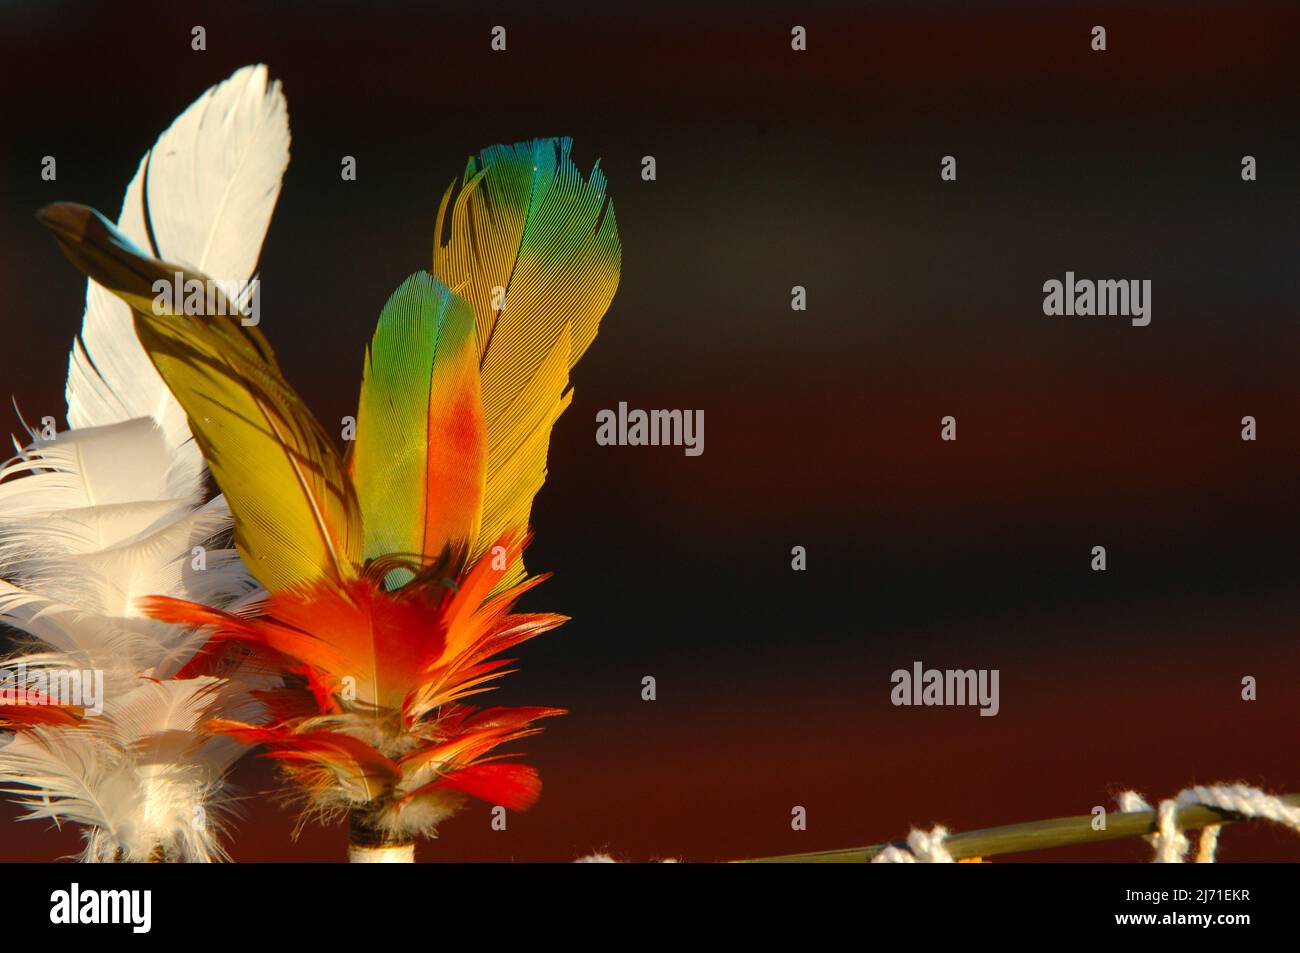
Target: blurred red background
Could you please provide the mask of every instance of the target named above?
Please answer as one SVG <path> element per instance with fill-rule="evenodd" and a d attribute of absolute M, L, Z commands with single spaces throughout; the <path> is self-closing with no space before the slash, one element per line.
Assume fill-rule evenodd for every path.
<path fill-rule="evenodd" d="M 1291 3 L 980 4 L 829 5 L 814 15 L 768 5 L 597 7 L 544 16 L 527 8 L 225 4 L 183 13 L 168 5 L 8 4 L 0 37 L 9 138 L 2 160 L 9 205 L 0 224 L 4 389 L 29 417 L 61 413 L 66 354 L 80 321 L 85 287 L 31 217 L 48 200 L 79 200 L 115 215 L 139 157 L 183 106 L 244 62 L 266 61 L 288 94 L 294 154 L 262 258 L 263 324 L 289 377 L 327 422 L 352 411 L 364 342 L 389 291 L 428 260 L 435 203 L 468 154 L 492 142 L 569 133 L 579 162 L 606 169 L 624 243 L 624 280 L 600 337 L 575 374 L 576 400 L 556 431 L 531 566 L 557 573 L 528 604 L 574 616 L 562 630 L 527 646 L 499 701 L 571 708 L 525 747 L 547 784 L 540 805 L 495 833 L 477 804 L 420 850 L 423 860 L 566 860 L 599 848 L 627 858 L 721 859 L 872 844 L 941 821 L 956 831 L 1087 811 L 1129 786 L 1157 799 L 1190 784 L 1229 779 L 1300 791 L 1297 742 L 1300 332 L 1296 274 L 1298 9 Z M 269 802 L 270 769 L 251 757 L 237 771 L 245 815 L 231 849 L 238 860 L 342 860 L 346 831 L 310 828 L 291 842 L 292 813 Z M 1041 283 L 1064 274 L 1153 280 L 1153 323 L 1043 317 Z M 929 667 L 999 668 L 1002 712 L 891 707 L 889 674 L 920 659 Z M 594 414 L 624 399 L 633 407 L 704 408 L 706 452 L 596 446 Z M 0 860 L 47 860 L 76 850 L 77 834 L 12 823 L 0 808 Z M 1293 835 L 1243 826 L 1224 833 L 1223 860 L 1295 859 Z M 1031 855 L 1033 861 L 1145 859 L 1150 849 L 1135 841 Z M 510 51 L 493 57 L 487 30 L 507 24 Z M 958 183 L 939 182 L 939 157 L 958 156 Z M 809 27 L 808 53 L 788 49 L 794 22 Z M 1260 181 L 1240 182 L 1241 155 L 1258 157 Z M 958 417 L 958 442 L 939 442 L 939 418 Z M 1109 51 L 1089 51 L 1092 24 L 1107 25 Z M 59 157 L 57 184 L 38 178 L 44 154 Z M 340 156 L 357 156 L 358 181 L 340 182 Z M 1109 571 L 1090 572 L 1091 546 L 1107 546 Z M 789 311 L 793 284 L 808 288 L 809 311 Z M 188 49 L 194 23 L 208 28 L 208 52 Z M 1238 439 L 1244 414 L 1259 419 L 1258 442 Z M 808 547 L 808 571 L 790 571 L 791 546 Z M 658 158 L 658 181 L 639 179 L 644 154 Z M 1244 675 L 1258 678 L 1258 701 L 1239 699 Z M 808 809 L 808 831 L 790 830 L 792 806 Z M 641 701 L 642 676 L 657 678 L 658 700 Z"/>

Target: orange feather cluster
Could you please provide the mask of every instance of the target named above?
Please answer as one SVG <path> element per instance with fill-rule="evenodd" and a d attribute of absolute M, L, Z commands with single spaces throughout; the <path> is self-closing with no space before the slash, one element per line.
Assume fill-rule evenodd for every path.
<path fill-rule="evenodd" d="M 232 721 L 210 722 L 208 729 L 266 749 L 267 756 L 277 759 L 323 813 L 360 808 L 371 826 L 396 836 L 417 833 L 454 811 L 466 795 L 514 810 L 528 809 L 539 797 L 541 782 L 533 767 L 503 760 L 511 755 L 492 754 L 499 746 L 537 733 L 536 720 L 565 713 L 560 709 L 536 707 L 474 707 L 463 700 L 490 689 L 512 661 L 500 654 L 567 621 L 563 615 L 513 613 L 517 598 L 546 577 L 539 576 L 492 596 L 492 591 L 511 560 L 520 558 L 523 544 L 508 537 L 451 580 L 432 573 L 392 592 L 383 589 L 381 568 L 344 583 L 324 580 L 270 594 L 256 616 L 242 616 L 165 596 L 142 600 L 142 608 L 156 619 L 206 630 L 211 637 L 205 651 L 182 675 L 197 674 L 221 664 L 223 650 L 237 644 L 295 677 L 287 687 L 267 693 L 265 700 L 274 720 L 261 726 Z"/>

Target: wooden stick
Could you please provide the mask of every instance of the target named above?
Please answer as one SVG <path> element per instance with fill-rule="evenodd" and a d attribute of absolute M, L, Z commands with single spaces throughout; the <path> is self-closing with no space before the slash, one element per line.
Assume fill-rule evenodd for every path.
<path fill-rule="evenodd" d="M 1106 830 L 1093 830 L 1093 815 L 1073 816 L 1004 826 L 949 835 L 942 843 L 955 860 L 1008 854 L 1145 835 L 1157 831 L 1156 811 L 1122 813 L 1113 811 L 1106 814 Z M 889 844 L 877 844 L 863 847 L 741 860 L 741 863 L 866 863 Z M 1191 830 L 1248 819 L 1234 813 L 1197 805 L 1189 805 L 1177 811 L 1176 824 L 1180 829 Z M 1300 794 L 1288 794 L 1280 799 L 1289 805 L 1300 806 Z M 906 841 L 895 841 L 893 846 L 906 847 Z"/>

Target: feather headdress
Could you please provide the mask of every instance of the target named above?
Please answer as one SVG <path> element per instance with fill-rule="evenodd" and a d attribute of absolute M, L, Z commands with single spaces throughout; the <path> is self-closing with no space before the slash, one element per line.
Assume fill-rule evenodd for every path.
<path fill-rule="evenodd" d="M 560 615 L 514 613 L 515 600 L 544 577 L 527 578 L 522 563 L 533 499 L 543 482 L 551 427 L 570 399 L 568 372 L 590 343 L 617 287 L 621 251 L 600 169 L 584 180 L 569 157 L 570 141 L 553 139 L 485 150 L 442 200 L 432 271 L 413 274 L 386 303 L 366 357 L 354 445 L 346 461 L 284 378 L 263 335 L 224 315 L 160 313 L 146 297 L 151 280 L 178 267 L 139 252 L 96 213 L 79 206 L 53 206 L 42 214 L 72 262 L 133 306 L 138 337 L 182 407 L 233 514 L 238 551 L 269 595 L 256 616 L 166 597 L 147 601 L 152 617 L 211 632 L 214 646 L 232 642 L 275 662 L 297 685 L 266 696 L 273 715 L 264 725 L 229 718 L 210 727 L 242 741 L 264 744 L 308 799 L 309 813 L 351 816 L 354 853 L 409 846 L 474 796 L 511 809 L 527 809 L 541 792 L 537 771 L 496 749 L 537 732 L 536 721 L 562 712 L 548 708 L 474 708 L 464 700 L 487 690 L 512 661 L 499 655 L 564 621 Z"/>
<path fill-rule="evenodd" d="M 212 717 L 258 718 L 263 708 L 251 692 L 279 682 L 246 669 L 179 678 L 206 640 L 201 633 L 159 622 L 141 611 L 140 596 L 165 595 L 225 607 L 248 602 L 257 586 L 228 545 L 232 517 L 222 497 L 206 501 L 204 464 L 182 410 L 136 339 L 130 307 L 91 280 L 82 331 L 72 350 L 67 387 L 67 431 L 36 439 L 0 470 L 0 620 L 27 636 L 22 652 L 3 661 L 0 734 L 0 783 L 27 808 L 26 816 L 84 825 L 84 861 L 213 860 L 225 857 L 219 839 L 224 775 L 244 749 L 238 742 L 199 731 Z M 288 160 L 289 134 L 285 98 L 262 65 L 240 69 L 185 110 L 145 156 L 127 189 L 118 226 L 119 234 L 161 256 L 243 285 L 252 277 Z"/>

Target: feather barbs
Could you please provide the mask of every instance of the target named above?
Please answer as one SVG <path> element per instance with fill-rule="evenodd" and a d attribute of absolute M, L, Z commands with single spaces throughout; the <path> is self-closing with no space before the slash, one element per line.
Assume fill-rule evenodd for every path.
<path fill-rule="evenodd" d="M 357 434 L 348 463 L 363 513 L 366 558 L 402 554 L 416 558 L 439 553 L 450 544 L 467 548 L 477 538 L 483 506 L 486 450 L 472 309 L 459 297 L 428 273 L 416 272 L 395 291 L 383 309 L 367 353 L 357 416 Z M 398 570 L 389 574 L 390 588 L 408 581 L 412 574 Z"/>
<path fill-rule="evenodd" d="M 482 553 L 503 531 L 523 532 L 530 526 L 532 502 L 544 483 L 550 434 L 555 422 L 570 402 L 569 372 L 592 342 L 615 293 L 621 267 L 621 247 L 613 207 L 605 193 L 605 178 L 598 164 L 585 179 L 570 157 L 571 141 L 564 137 L 489 147 L 468 162 L 459 191 L 454 182 L 444 194 L 436 217 L 432 272 L 467 300 L 475 312 L 487 447 L 486 486 L 481 527 L 472 555 Z M 503 589 L 524 577 L 521 563 L 501 582 Z"/>
<path fill-rule="evenodd" d="M 232 310 L 222 307 L 217 314 L 195 315 L 158 310 L 150 293 L 155 280 L 170 281 L 177 267 L 150 258 L 97 213 L 83 206 L 64 203 L 43 208 L 40 217 L 72 262 L 133 307 L 138 338 L 189 417 L 191 430 L 228 502 L 236 525 L 237 546 L 252 574 L 270 590 L 327 576 L 338 580 L 354 577 L 361 560 L 362 542 L 358 503 L 341 457 L 324 430 L 280 372 L 269 344 L 256 327 L 246 326 Z"/>

